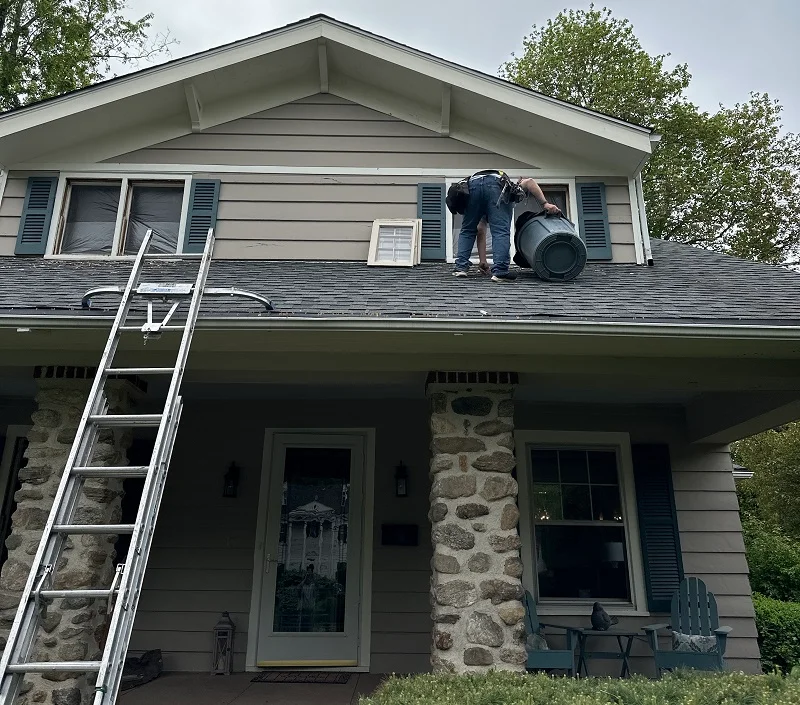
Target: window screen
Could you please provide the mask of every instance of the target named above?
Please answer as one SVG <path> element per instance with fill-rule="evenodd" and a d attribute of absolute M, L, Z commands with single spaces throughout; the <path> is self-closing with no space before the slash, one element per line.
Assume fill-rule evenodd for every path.
<path fill-rule="evenodd" d="M 119 205 L 121 183 L 105 183 L 101 184 L 74 184 L 70 186 L 68 210 L 61 241 L 61 252 L 65 254 L 94 254 L 107 255 L 111 254 Z"/>
<path fill-rule="evenodd" d="M 124 254 L 137 254 L 148 228 L 153 230 L 151 252 L 173 253 L 177 251 L 178 238 L 183 198 L 183 186 L 173 186 L 133 184 L 131 188 L 130 205 L 125 243 Z"/>

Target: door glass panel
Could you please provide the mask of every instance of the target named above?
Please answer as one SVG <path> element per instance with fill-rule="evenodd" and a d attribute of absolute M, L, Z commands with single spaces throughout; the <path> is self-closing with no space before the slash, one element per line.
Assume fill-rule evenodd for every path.
<path fill-rule="evenodd" d="M 286 448 L 282 495 L 273 625 L 274 632 L 344 632 L 351 455 L 351 449 L 295 448 Z"/>

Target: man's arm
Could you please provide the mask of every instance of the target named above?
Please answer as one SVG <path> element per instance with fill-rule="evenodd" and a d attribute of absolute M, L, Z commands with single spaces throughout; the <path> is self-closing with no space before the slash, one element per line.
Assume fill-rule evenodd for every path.
<path fill-rule="evenodd" d="M 533 195 L 540 203 L 546 212 L 553 214 L 556 213 L 560 213 L 560 209 L 556 206 L 548 202 L 537 182 L 531 178 L 520 179 L 519 184 L 521 187 Z"/>
<path fill-rule="evenodd" d="M 490 271 L 490 267 L 487 258 L 487 224 L 485 219 L 481 219 L 477 227 L 477 247 L 479 255 L 479 267 L 482 273 L 486 273 Z"/>

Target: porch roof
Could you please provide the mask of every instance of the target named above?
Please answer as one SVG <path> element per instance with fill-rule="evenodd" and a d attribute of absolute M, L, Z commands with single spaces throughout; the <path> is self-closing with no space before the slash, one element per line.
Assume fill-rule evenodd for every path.
<path fill-rule="evenodd" d="M 613 264 L 591 264 L 577 280 L 569 283 L 545 283 L 524 271 L 514 286 L 498 286 L 477 275 L 471 279 L 453 280 L 448 264 L 423 264 L 412 269 L 367 267 L 363 262 L 335 262 L 228 260 L 213 261 L 208 285 L 232 286 L 268 297 L 276 309 L 268 314 L 248 303 L 233 303 L 228 299 L 206 299 L 201 316 L 214 319 L 261 318 L 454 319 L 477 321 L 566 321 L 773 326 L 800 326 L 800 275 L 782 268 L 742 260 L 680 244 L 655 240 L 652 245 L 657 264 L 653 267 Z M 89 312 L 81 309 L 81 297 L 91 287 L 125 284 L 131 265 L 130 261 L 87 261 L 0 257 L 0 318 L 80 316 L 88 319 L 112 314 L 119 299 L 98 296 Z M 152 264 L 144 281 L 187 281 L 195 265 L 179 262 L 159 261 Z"/>

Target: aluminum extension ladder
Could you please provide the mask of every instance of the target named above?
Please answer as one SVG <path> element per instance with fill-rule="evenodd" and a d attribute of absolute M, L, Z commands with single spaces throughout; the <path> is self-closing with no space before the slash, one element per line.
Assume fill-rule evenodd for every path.
<path fill-rule="evenodd" d="M 82 415 L 44 531 L 0 663 L 0 705 L 13 705 L 26 673 L 71 672 L 78 674 L 96 673 L 94 705 L 114 705 L 119 688 L 125 659 L 182 408 L 180 388 L 203 295 L 243 297 L 261 303 L 267 311 L 273 307 L 267 298 L 237 289 L 205 288 L 214 242 L 214 231 L 210 228 L 202 255 L 171 255 L 148 253 L 153 231 L 148 231 L 137 255 L 126 287 L 95 288 L 84 296 L 83 305 L 88 306 L 92 296 L 105 293 L 121 294 L 121 301 Z M 101 661 L 33 662 L 29 660 L 36 642 L 40 617 L 46 612 L 47 602 L 62 598 L 86 598 L 109 601 L 107 614 L 112 617 Z M 53 590 L 56 569 L 67 537 L 86 534 L 103 535 L 132 534 L 127 562 L 118 566 L 111 586 L 94 589 Z M 73 520 L 86 478 L 144 478 L 145 482 L 135 524 L 76 525 Z M 171 379 L 162 414 L 108 414 L 109 406 L 104 390 L 108 378 L 129 375 L 169 375 Z M 157 436 L 149 465 L 117 467 L 91 466 L 96 441 L 101 428 L 158 427 Z M 112 367 L 122 333 L 141 332 L 146 339 L 160 336 L 162 331 L 183 331 L 174 366 L 156 368 Z M 200 260 L 195 283 L 139 284 L 145 262 L 156 258 Z M 135 297 L 144 298 L 149 306 L 145 325 L 131 325 L 127 322 Z M 188 300 L 189 307 L 184 324 L 169 324 L 181 303 Z M 163 320 L 154 321 L 153 301 L 172 303 Z"/>

